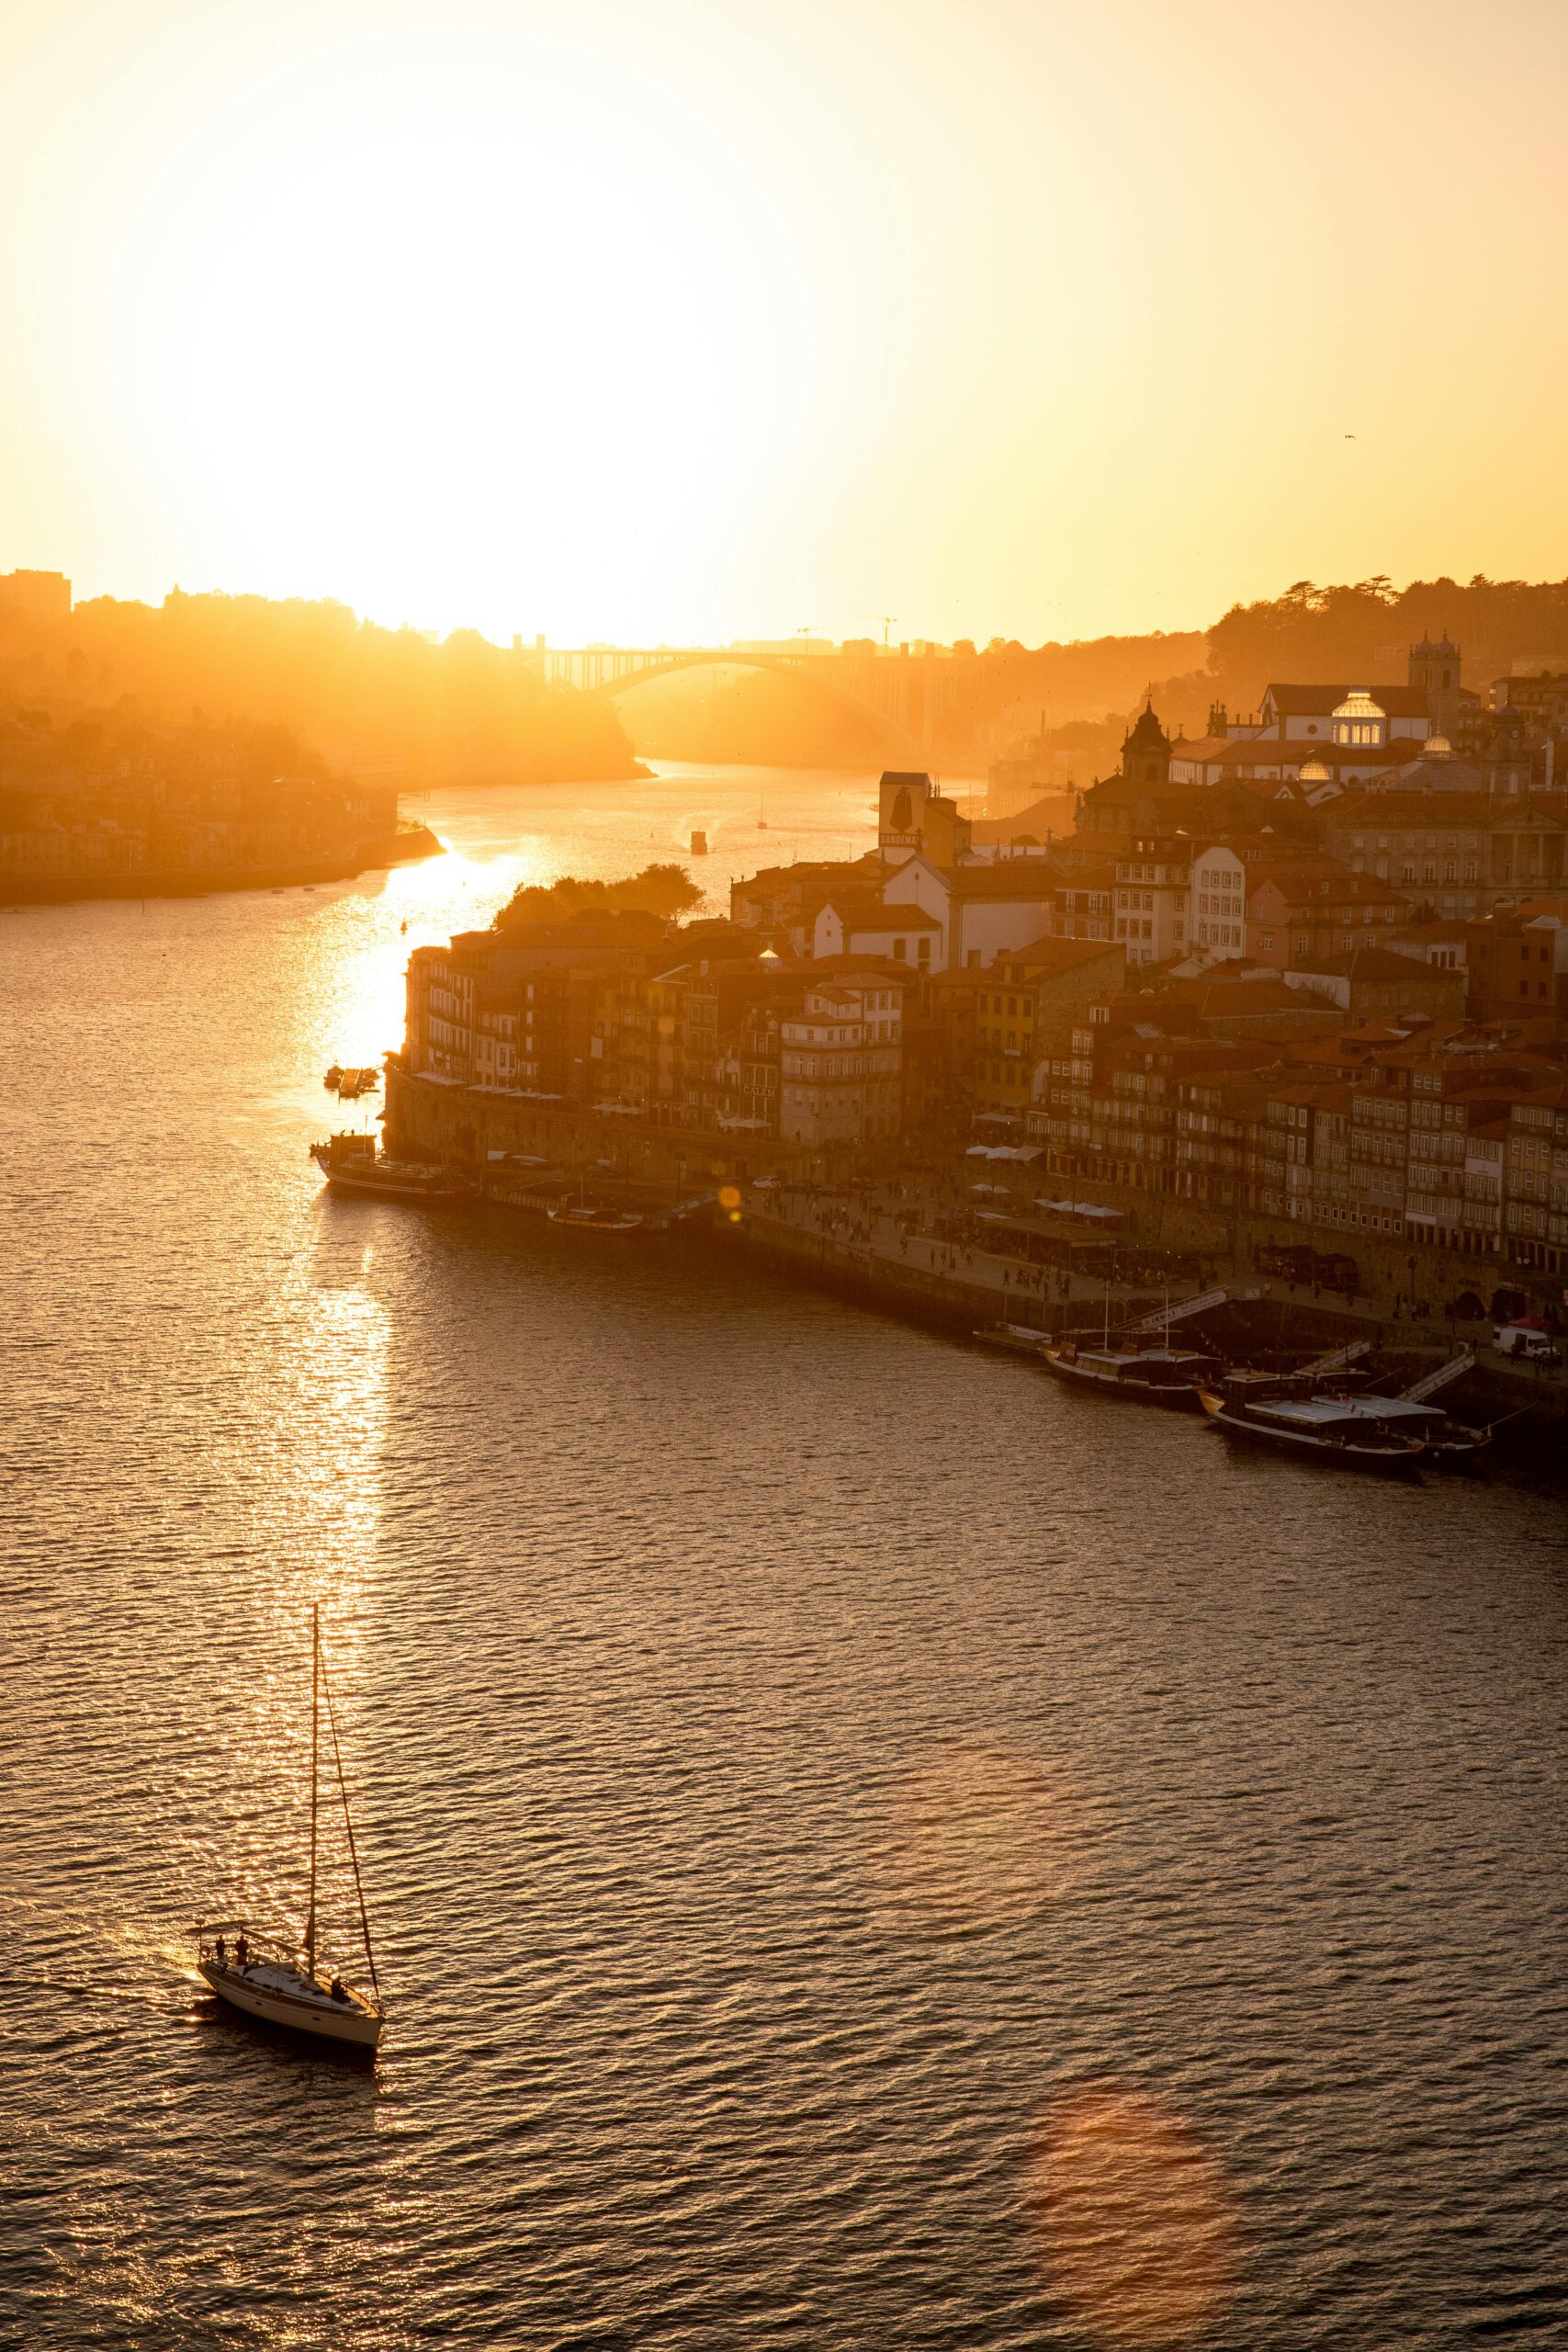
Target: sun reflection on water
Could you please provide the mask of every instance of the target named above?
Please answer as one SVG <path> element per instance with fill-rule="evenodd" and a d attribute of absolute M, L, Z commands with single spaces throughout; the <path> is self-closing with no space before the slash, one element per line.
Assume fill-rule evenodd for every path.
<path fill-rule="evenodd" d="M 1083 1865 L 1089 1835 L 1080 1801 L 1065 1775 L 1020 1752 L 966 1743 L 937 1755 L 904 1775 L 892 1794 L 884 1838 L 870 1858 L 871 1893 L 879 1919 L 895 1931 L 965 1931 L 1014 1924 L 1041 1910 L 1075 1883 Z"/>

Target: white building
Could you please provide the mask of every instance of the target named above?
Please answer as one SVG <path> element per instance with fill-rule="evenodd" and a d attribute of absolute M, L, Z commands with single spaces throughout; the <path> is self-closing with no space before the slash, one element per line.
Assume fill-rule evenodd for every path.
<path fill-rule="evenodd" d="M 987 968 L 999 955 L 1005 955 L 1053 934 L 1063 876 L 1042 853 L 1016 856 L 968 857 L 952 867 L 940 867 L 923 855 L 911 856 L 890 876 L 883 891 L 884 903 L 891 913 L 901 906 L 920 906 L 942 925 L 943 952 L 939 969 Z"/>
<path fill-rule="evenodd" d="M 1128 844 L 1129 854 L 1117 860 L 1113 902 L 1113 938 L 1125 944 L 1129 967 L 1167 961 L 1188 952 L 1191 844 L 1184 839 L 1136 839 Z"/>
<path fill-rule="evenodd" d="M 1231 848 L 1216 845 L 1201 849 L 1191 860 L 1188 905 L 1188 935 L 1190 947 L 1222 960 L 1247 953 L 1246 911 L 1247 868 L 1242 858 Z"/>
<path fill-rule="evenodd" d="M 1276 683 L 1267 686 L 1258 711 L 1255 733 L 1285 741 L 1332 742 L 1357 749 L 1381 747 L 1395 740 L 1423 742 L 1433 729 L 1427 689 L 1412 685 L 1308 684 Z"/>
<path fill-rule="evenodd" d="M 908 898 L 891 904 L 870 893 L 840 892 L 819 910 L 813 927 L 811 952 L 814 961 L 846 955 L 864 955 L 907 963 L 921 972 L 944 969 L 946 962 L 946 929 L 943 918 Z"/>

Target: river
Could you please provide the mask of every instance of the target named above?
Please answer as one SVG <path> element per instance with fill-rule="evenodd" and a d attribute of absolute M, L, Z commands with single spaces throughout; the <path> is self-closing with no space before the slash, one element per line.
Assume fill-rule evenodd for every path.
<path fill-rule="evenodd" d="M 0 2341 L 165 2352 L 431 2346 L 936 2347 L 1213 2343 L 1239 2351 L 1568 2340 L 1563 1731 L 1568 1542 L 1560 1497 L 1494 1483 L 1362 1484 L 1230 1453 L 1199 1428 L 1060 1392 L 1037 1373 L 676 1247 L 604 1255 L 552 1230 L 325 1198 L 305 1147 L 328 1124 L 320 1072 L 396 1042 L 407 949 L 483 921 L 520 878 L 625 870 L 709 833 L 712 893 L 766 856 L 855 851 L 869 839 L 871 779 L 662 769 L 653 784 L 434 797 L 420 808 L 455 851 L 441 862 L 319 890 L 4 912 L 4 1354 Z M 184 1928 L 205 1912 L 301 1917 L 312 1601 L 321 1605 L 391 2025 L 374 2073 L 304 2054 L 220 2014 L 193 1976 Z M 353 1894 L 333 1835 L 326 1910 L 349 1951 Z"/>

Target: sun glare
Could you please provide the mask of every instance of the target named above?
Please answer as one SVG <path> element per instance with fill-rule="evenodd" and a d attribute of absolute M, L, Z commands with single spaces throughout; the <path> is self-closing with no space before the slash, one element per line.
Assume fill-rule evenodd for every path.
<path fill-rule="evenodd" d="M 108 409 L 125 472 L 179 561 L 182 584 L 336 595 L 383 620 L 572 637 L 654 635 L 671 605 L 712 585 L 727 515 L 768 499 L 812 380 L 814 255 L 775 205 L 743 124 L 673 84 L 651 96 L 631 56 L 601 50 L 592 75 L 566 36 L 542 57 L 518 24 L 474 48 L 408 18 L 374 51 L 329 36 L 292 56 L 292 77 L 253 87 L 224 51 L 221 92 L 164 86 L 155 58 L 129 58 L 113 103 L 80 123 L 74 145 L 98 197 L 112 175 L 115 206 L 90 199 L 85 173 L 51 197 L 53 234 L 84 286 L 54 386 L 72 431 L 94 439 Z"/>
<path fill-rule="evenodd" d="M 518 151 L 494 121 L 445 110 L 283 159 L 187 252 L 171 254 L 143 330 L 168 354 L 169 400 L 160 433 L 174 471 L 209 502 L 216 529 L 237 548 L 236 575 L 258 585 L 335 576 L 334 550 L 355 550 L 344 593 L 366 608 L 416 620 L 471 605 L 478 617 L 529 622 L 565 606 L 589 611 L 609 544 L 620 541 L 628 507 L 655 545 L 675 535 L 682 503 L 709 497 L 739 453 L 727 396 L 740 363 L 710 261 L 615 160 L 542 139 Z"/>

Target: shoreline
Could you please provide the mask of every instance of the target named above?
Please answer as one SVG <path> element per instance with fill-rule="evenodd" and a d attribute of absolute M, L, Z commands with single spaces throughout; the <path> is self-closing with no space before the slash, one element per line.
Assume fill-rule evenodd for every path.
<path fill-rule="evenodd" d="M 867 1210 L 854 1205 L 851 1170 L 829 1171 L 811 1149 L 636 1120 L 606 1119 L 590 1107 L 484 1090 L 409 1073 L 395 1056 L 388 1058 L 384 1119 L 387 1148 L 397 1156 L 455 1166 L 472 1177 L 480 1204 L 507 1209 L 502 1168 L 490 1154 L 522 1154 L 569 1174 L 592 1164 L 611 1190 L 664 1199 L 691 1187 L 739 1186 L 745 1204 L 738 1222 L 718 1218 L 707 1244 L 718 1257 L 734 1249 L 784 1280 L 834 1292 L 860 1306 L 967 1339 L 978 1326 L 1021 1314 L 1028 1321 L 1063 1313 L 1041 1266 L 1004 1252 L 921 1233 L 904 1250 L 891 1229 L 861 1239 L 831 1227 L 832 1211 L 863 1224 Z M 1243 1346 L 1266 1326 L 1290 1324 L 1293 1343 L 1311 1351 L 1362 1337 L 1428 1369 L 1474 1337 L 1478 1361 L 1459 1385 L 1496 1413 L 1519 1416 L 1516 1433 L 1559 1436 L 1568 1419 L 1568 1376 L 1517 1370 L 1492 1355 L 1482 1336 L 1488 1327 L 1398 1318 L 1370 1295 L 1351 1305 L 1296 1295 L 1284 1280 L 1259 1276 L 1243 1251 L 1183 1235 L 1184 1247 L 1201 1250 L 1208 1271 L 1198 1291 L 1222 1283 L 1237 1295 L 1214 1313 L 1237 1326 L 1233 1337 Z M 1066 1310 L 1092 1325 L 1102 1295 L 1099 1277 L 1076 1276 Z M 782 1213 L 781 1188 L 809 1204 L 803 1214 Z M 1178 1238 L 1145 1236 L 1156 1248 Z"/>
<path fill-rule="evenodd" d="M 318 859 L 288 861 L 272 865 L 199 868 L 150 868 L 103 873 L 23 874 L 0 872 L 0 905 L 56 905 L 94 901 L 194 897 L 321 885 L 446 854 L 446 846 L 428 826 L 418 822 L 357 844 L 354 850 Z"/>

